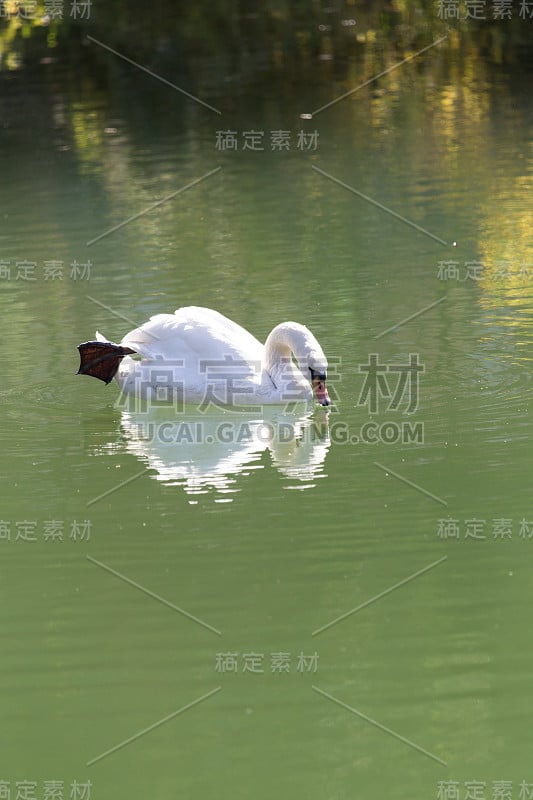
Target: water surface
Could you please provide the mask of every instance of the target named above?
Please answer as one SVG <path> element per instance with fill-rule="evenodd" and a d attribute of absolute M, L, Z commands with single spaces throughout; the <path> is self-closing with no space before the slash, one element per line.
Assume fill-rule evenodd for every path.
<path fill-rule="evenodd" d="M 87 70 L 76 83 L 57 63 L 3 77 L 0 167 L 3 352 L 3 453 L 6 476 L 0 541 L 3 596 L 2 780 L 66 781 L 92 782 L 92 798 L 173 797 L 419 797 L 437 796 L 438 781 L 485 781 L 487 797 L 495 781 L 532 782 L 528 704 L 531 695 L 529 623 L 533 526 L 530 485 L 532 298 L 531 218 L 531 100 L 521 75 L 452 57 L 430 77 L 408 68 L 305 121 L 299 116 L 351 88 L 325 71 L 304 91 L 279 94 L 266 81 L 252 97 L 231 85 L 208 100 L 225 112 L 220 116 L 120 65 L 121 80 L 106 91 Z M 117 389 L 77 375 L 77 343 L 92 338 L 96 329 L 115 341 L 150 315 L 193 303 L 218 309 L 263 339 L 277 322 L 292 318 L 311 327 L 331 361 L 332 410 L 271 410 L 244 418 L 253 433 L 248 441 L 216 442 L 217 424 L 242 425 L 227 410 L 160 410 L 139 418 L 117 406 Z M 374 416 L 360 399 L 370 355 L 396 369 L 415 354 L 424 368 L 415 410 L 381 396 Z M 177 424 L 185 419 L 216 441 L 155 443 L 142 434 L 147 422 Z M 264 151 L 222 151 L 215 146 L 219 130 L 264 131 Z M 373 444 L 354 441 L 368 421 L 389 425 Z M 382 438 L 409 423 L 423 425 L 417 441 Z M 100 235 L 218 168 L 211 175 L 107 235 Z M 292 133 L 290 150 L 270 150 L 271 130 Z M 295 147 L 300 130 L 319 132 L 316 151 Z M 293 428 L 289 443 L 275 438 L 280 420 Z M 117 746 L 179 710 L 179 714 L 114 751 Z M 387 372 L 392 387 L 400 372 Z"/>

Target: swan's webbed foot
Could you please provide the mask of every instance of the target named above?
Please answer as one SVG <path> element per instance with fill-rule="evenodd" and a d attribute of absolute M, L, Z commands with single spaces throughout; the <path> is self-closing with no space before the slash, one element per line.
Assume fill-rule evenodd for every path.
<path fill-rule="evenodd" d="M 121 359 L 127 355 L 135 353 L 132 349 L 108 342 L 94 341 L 88 341 L 77 346 L 80 354 L 80 366 L 77 374 L 84 374 L 92 376 L 101 380 L 108 384 L 113 378 L 118 370 Z"/>

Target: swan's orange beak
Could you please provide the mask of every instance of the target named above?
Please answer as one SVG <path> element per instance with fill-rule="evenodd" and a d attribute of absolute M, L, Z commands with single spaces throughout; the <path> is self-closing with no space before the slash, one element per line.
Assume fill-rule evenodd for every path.
<path fill-rule="evenodd" d="M 326 388 L 326 375 L 313 372 L 312 379 L 312 384 L 316 399 L 320 405 L 325 406 L 331 405 L 331 401 Z"/>

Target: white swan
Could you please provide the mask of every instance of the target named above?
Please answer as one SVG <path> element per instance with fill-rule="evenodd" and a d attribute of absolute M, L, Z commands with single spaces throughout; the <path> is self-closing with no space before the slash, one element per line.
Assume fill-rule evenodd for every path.
<path fill-rule="evenodd" d="M 80 362 L 79 374 L 87 374 L 109 383 L 114 377 L 124 394 L 151 400 L 166 400 L 178 398 L 180 402 L 225 405 L 273 404 L 312 400 L 314 394 L 320 405 L 327 406 L 331 403 L 326 387 L 327 360 L 317 340 L 305 326 L 294 322 L 282 322 L 272 330 L 264 345 L 242 327 L 214 310 L 191 306 L 178 309 L 172 314 L 159 314 L 126 335 L 119 344 L 110 342 L 97 332 L 95 341 L 79 344 Z M 134 354 L 141 354 L 141 360 L 130 358 Z"/>

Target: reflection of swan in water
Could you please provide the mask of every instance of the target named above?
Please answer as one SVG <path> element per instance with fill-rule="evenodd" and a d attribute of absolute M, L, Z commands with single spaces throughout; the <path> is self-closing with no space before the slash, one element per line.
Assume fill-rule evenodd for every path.
<path fill-rule="evenodd" d="M 224 495 L 235 491 L 236 477 L 260 466 L 262 453 L 269 449 L 273 463 L 283 476 L 297 481 L 289 488 L 300 488 L 322 475 L 322 469 L 329 447 L 328 412 L 318 412 L 315 416 L 307 410 L 300 414 L 272 409 L 263 410 L 260 416 L 242 412 L 217 410 L 201 414 L 197 412 L 169 415 L 168 408 L 153 408 L 148 412 L 122 411 L 121 426 L 126 438 L 126 449 L 156 471 L 155 478 L 166 483 L 183 485 L 188 493 L 199 494 L 214 488 Z"/>

